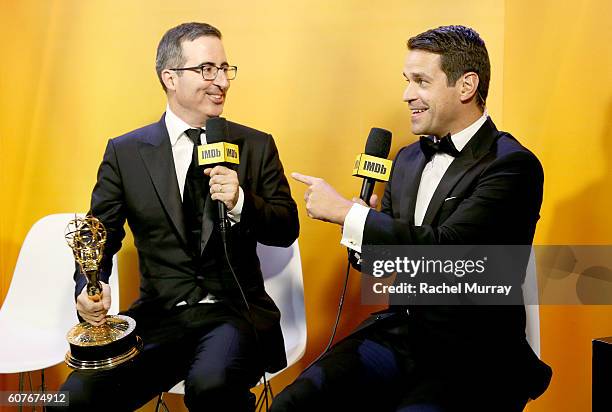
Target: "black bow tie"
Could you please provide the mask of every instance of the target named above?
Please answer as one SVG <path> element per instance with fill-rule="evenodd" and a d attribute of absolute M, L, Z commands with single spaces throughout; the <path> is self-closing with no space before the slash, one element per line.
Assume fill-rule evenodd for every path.
<path fill-rule="evenodd" d="M 449 134 L 439 139 L 435 143 L 432 138 L 425 136 L 420 137 L 420 146 L 423 153 L 429 161 L 433 155 L 437 153 L 445 153 L 450 155 L 456 158 L 460 153 L 455 146 L 452 141 Z"/>

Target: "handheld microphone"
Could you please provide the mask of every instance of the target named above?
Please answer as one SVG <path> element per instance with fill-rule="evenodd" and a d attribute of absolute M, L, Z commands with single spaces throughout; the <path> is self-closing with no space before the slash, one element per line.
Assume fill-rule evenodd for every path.
<path fill-rule="evenodd" d="M 221 117 L 210 118 L 206 122 L 206 138 L 207 144 L 198 146 L 198 165 L 212 167 L 219 165 L 239 164 L 239 150 L 237 145 L 228 142 L 229 138 L 229 133 L 226 119 Z M 219 228 L 223 237 L 229 225 L 227 219 L 227 212 L 225 204 L 221 201 L 217 201 L 217 213 L 219 224 Z"/>
<path fill-rule="evenodd" d="M 376 181 L 388 181 L 391 173 L 392 161 L 387 159 L 390 151 L 392 135 L 390 131 L 379 128 L 371 128 L 365 147 L 365 153 L 357 155 L 353 171 L 353 176 L 363 177 L 363 181 L 360 196 L 361 199 L 368 204 L 372 195 Z"/>

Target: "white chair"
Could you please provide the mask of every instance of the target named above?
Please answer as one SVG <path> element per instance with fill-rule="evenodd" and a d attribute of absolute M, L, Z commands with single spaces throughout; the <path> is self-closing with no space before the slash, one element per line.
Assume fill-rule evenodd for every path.
<path fill-rule="evenodd" d="M 75 306 L 73 273 L 76 267 L 72 252 L 64 238 L 65 229 L 69 221 L 74 218 L 76 214 L 66 213 L 46 216 L 35 223 L 29 231 L 21 247 L 7 296 L 0 310 L 0 373 L 20 373 L 20 386 L 23 386 L 23 373 L 37 370 L 41 370 L 42 385 L 44 390 L 44 369 L 62 362 L 69 347 L 66 338 L 67 331 L 78 322 Z M 112 293 L 112 305 L 109 313 L 117 314 L 119 306 L 119 293 L 117 269 L 117 261 L 115 256 L 110 284 Z"/>
<path fill-rule="evenodd" d="M 540 332 L 539 306 L 538 289 L 535 255 L 535 249 L 532 247 L 529 260 L 526 271 L 526 276 L 522 288 L 526 314 L 526 338 L 529 344 L 538 357 L 541 357 Z"/>
<path fill-rule="evenodd" d="M 266 290 L 278 307 L 281 313 L 281 328 L 283 333 L 287 362 L 287 368 L 273 374 L 266 373 L 266 380 L 271 379 L 275 376 L 294 364 L 304 355 L 307 337 L 305 313 L 302 269 L 298 241 L 296 240 L 290 247 L 286 248 L 266 246 L 261 244 L 257 244 L 257 251 L 260 261 Z M 168 391 L 167 393 L 184 394 L 184 381 L 181 381 Z M 162 406 L 167 410 L 163 400 L 163 394 L 159 395 L 156 411 Z M 264 384 L 263 378 L 259 384 Z M 263 390 L 270 390 L 268 387 Z"/>
<path fill-rule="evenodd" d="M 305 352 L 307 336 L 304 299 L 303 279 L 299 247 L 297 239 L 290 248 L 272 247 L 258 244 L 257 252 L 260 259 L 266 290 L 280 309 L 281 315 L 281 327 L 283 334 L 288 367 L 294 364 L 301 359 Z M 282 371 L 271 374 L 266 374 L 266 379 L 271 379 Z"/>

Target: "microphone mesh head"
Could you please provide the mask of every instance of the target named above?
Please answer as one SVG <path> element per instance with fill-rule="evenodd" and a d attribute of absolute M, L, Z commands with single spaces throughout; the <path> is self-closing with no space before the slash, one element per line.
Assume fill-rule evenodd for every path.
<path fill-rule="evenodd" d="M 366 144 L 365 150 L 365 154 L 381 158 L 387 158 L 389 154 L 391 146 L 392 133 L 386 129 L 376 128 L 372 128 L 369 134 Z"/>
<path fill-rule="evenodd" d="M 227 142 L 229 137 L 227 122 L 225 118 L 219 117 L 215 117 L 207 120 L 206 123 L 206 141 L 208 144 L 222 142 Z"/>

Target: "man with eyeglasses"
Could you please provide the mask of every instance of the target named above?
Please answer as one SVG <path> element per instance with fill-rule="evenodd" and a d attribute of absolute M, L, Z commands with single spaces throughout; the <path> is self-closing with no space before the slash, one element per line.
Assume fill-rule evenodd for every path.
<path fill-rule="evenodd" d="M 206 143 L 205 121 L 221 115 L 231 80 L 236 79 L 237 67 L 228 64 L 219 30 L 205 23 L 186 23 L 170 29 L 159 42 L 155 70 L 168 99 L 166 110 L 160 121 L 112 139 L 108 143 L 93 192 L 90 213 L 102 221 L 107 230 L 108 236 L 101 267 L 104 299 L 96 303 L 86 298 L 84 275 L 75 272 L 77 309 L 81 318 L 94 325 L 104 324 L 111 296 L 108 284 L 113 255 L 120 249 L 126 220 L 132 231 L 139 258 L 140 276 L 140 297 L 126 313 L 137 321 L 137 334 L 144 340 L 144 350 L 133 361 L 103 372 L 74 371 L 60 389 L 70 392 L 70 410 L 136 410 L 159 393 L 168 390 L 181 380 L 185 380 L 185 403 L 190 411 L 211 410 L 254 411 L 254 396 L 250 391 L 265 371 L 274 372 L 286 365 L 279 310 L 265 291 L 255 243 L 288 247 L 297 237 L 300 228 L 295 206 L 272 135 L 228 121 L 229 137 L 240 149 L 240 164 L 236 171 L 223 166 L 204 169 L 195 167 L 195 146 Z M 214 225 L 214 200 L 225 203 L 231 226 L 228 230 L 229 254 L 237 279 L 232 276 L 218 231 L 209 229 Z M 247 313 L 237 281 L 245 293 L 249 308 Z"/>

